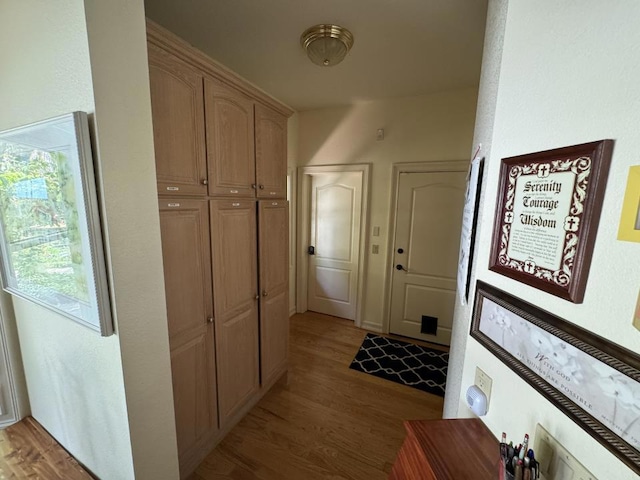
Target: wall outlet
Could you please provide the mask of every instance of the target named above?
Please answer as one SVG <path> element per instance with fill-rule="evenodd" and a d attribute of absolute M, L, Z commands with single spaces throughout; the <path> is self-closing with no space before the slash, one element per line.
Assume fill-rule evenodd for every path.
<path fill-rule="evenodd" d="M 538 423 L 535 431 L 533 448 L 535 453 L 535 458 L 540 464 L 540 478 L 546 480 L 597 480 L 581 463 L 577 461 L 569 451 L 545 429 Z"/>
<path fill-rule="evenodd" d="M 379 245 L 373 244 L 372 247 L 372 254 L 379 254 Z"/>
<path fill-rule="evenodd" d="M 491 393 L 492 383 L 492 379 L 482 370 L 478 367 L 476 367 L 476 372 L 475 377 L 474 384 L 480 388 L 480 389 L 485 395 L 487 399 L 487 403 L 488 405 Z"/>

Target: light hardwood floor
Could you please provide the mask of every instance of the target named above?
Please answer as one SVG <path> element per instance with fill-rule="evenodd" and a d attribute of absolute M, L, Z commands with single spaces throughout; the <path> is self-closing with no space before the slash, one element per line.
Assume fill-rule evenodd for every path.
<path fill-rule="evenodd" d="M 386 479 L 405 436 L 403 420 L 441 418 L 443 398 L 356 371 L 348 368 L 366 333 L 354 327 L 351 321 L 308 312 L 291 318 L 290 366 L 288 384 L 281 382 L 272 389 L 205 459 L 190 480 L 249 479 L 305 480 L 324 479 Z"/>
<path fill-rule="evenodd" d="M 31 417 L 26 417 L 21 421 L 5 429 L 0 430 L 0 479 L 17 479 L 76 480 L 91 480 L 93 477 L 81 467 L 73 457 L 56 442 L 42 426 Z"/>

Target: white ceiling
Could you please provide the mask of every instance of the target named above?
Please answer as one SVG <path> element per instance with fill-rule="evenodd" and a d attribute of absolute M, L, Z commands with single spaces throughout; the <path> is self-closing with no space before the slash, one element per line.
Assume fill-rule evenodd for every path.
<path fill-rule="evenodd" d="M 355 103 L 359 101 L 423 94 L 446 90 L 477 86 L 479 79 L 487 4 L 486 0 L 167 0 L 145 0 L 147 16 L 298 111 Z M 350 29 L 356 39 L 353 48 L 341 65 L 326 68 L 313 65 L 300 46 L 300 35 L 306 28 L 319 23 L 335 23 Z"/>

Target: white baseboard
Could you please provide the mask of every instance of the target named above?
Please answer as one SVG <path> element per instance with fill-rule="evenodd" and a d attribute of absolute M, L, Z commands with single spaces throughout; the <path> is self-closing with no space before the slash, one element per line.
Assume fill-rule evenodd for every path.
<path fill-rule="evenodd" d="M 372 331 L 380 333 L 383 333 L 383 329 L 381 324 L 374 323 L 363 321 L 361 324 L 361 328 Z"/>

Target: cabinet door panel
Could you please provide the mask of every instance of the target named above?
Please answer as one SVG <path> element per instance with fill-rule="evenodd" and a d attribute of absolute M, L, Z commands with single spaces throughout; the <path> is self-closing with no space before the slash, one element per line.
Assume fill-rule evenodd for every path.
<path fill-rule="evenodd" d="M 178 342 L 180 337 L 206 324 L 208 318 L 213 316 L 209 229 L 208 204 L 206 200 L 177 198 L 169 200 L 163 199 L 159 200 L 161 234 L 170 343 Z"/>
<path fill-rule="evenodd" d="M 259 229 L 260 261 L 259 265 L 261 297 L 260 310 L 261 362 L 261 374 L 262 384 L 267 384 L 282 372 L 286 368 L 288 357 L 289 324 L 288 303 L 288 252 L 288 205 L 286 201 L 265 201 L 259 201 Z"/>
<path fill-rule="evenodd" d="M 149 71 L 158 190 L 159 194 L 186 195 L 206 195 L 207 187 L 203 182 L 207 176 L 206 167 L 204 121 L 203 76 L 172 55 L 152 45 L 149 45 Z"/>
<path fill-rule="evenodd" d="M 217 319 L 227 319 L 243 311 L 256 307 L 255 297 L 257 293 L 256 228 L 256 219 L 255 200 L 211 200 L 211 231 L 214 272 L 214 283 L 215 315 Z"/>
<path fill-rule="evenodd" d="M 205 98 L 206 120 L 207 149 L 209 176 L 209 195 L 217 195 L 254 197 L 255 173 L 254 133 L 253 104 L 251 100 L 239 92 L 213 79 L 205 78 Z"/>
<path fill-rule="evenodd" d="M 212 200 L 210 209 L 214 281 L 216 342 L 220 422 L 222 429 L 253 396 L 259 389 L 258 354 L 258 334 L 256 236 L 256 213 L 255 200 Z"/>
<path fill-rule="evenodd" d="M 195 337 L 171 351 L 172 381 L 173 385 L 178 451 L 181 458 L 181 464 L 185 463 L 182 457 L 189 456 L 196 449 L 207 442 L 218 430 L 217 425 L 217 405 L 215 363 L 213 335 L 213 324 L 203 325 Z"/>
<path fill-rule="evenodd" d="M 176 427 L 181 468 L 192 460 L 218 431 L 218 422 L 214 340 L 213 335 L 214 325 L 207 320 L 213 316 L 208 204 L 206 200 L 175 198 L 170 200 L 164 199 L 159 200 L 161 234 L 169 332 Z"/>
<path fill-rule="evenodd" d="M 258 319 L 257 309 L 253 308 L 226 320 L 216 320 L 216 342 L 219 400 L 219 412 L 221 429 L 225 427 L 242 408 L 258 392 L 259 386 L 258 363 Z"/>
<path fill-rule="evenodd" d="M 257 196 L 261 198 L 286 198 L 287 139 L 287 118 L 261 105 L 255 104 L 255 110 L 256 174 Z"/>

